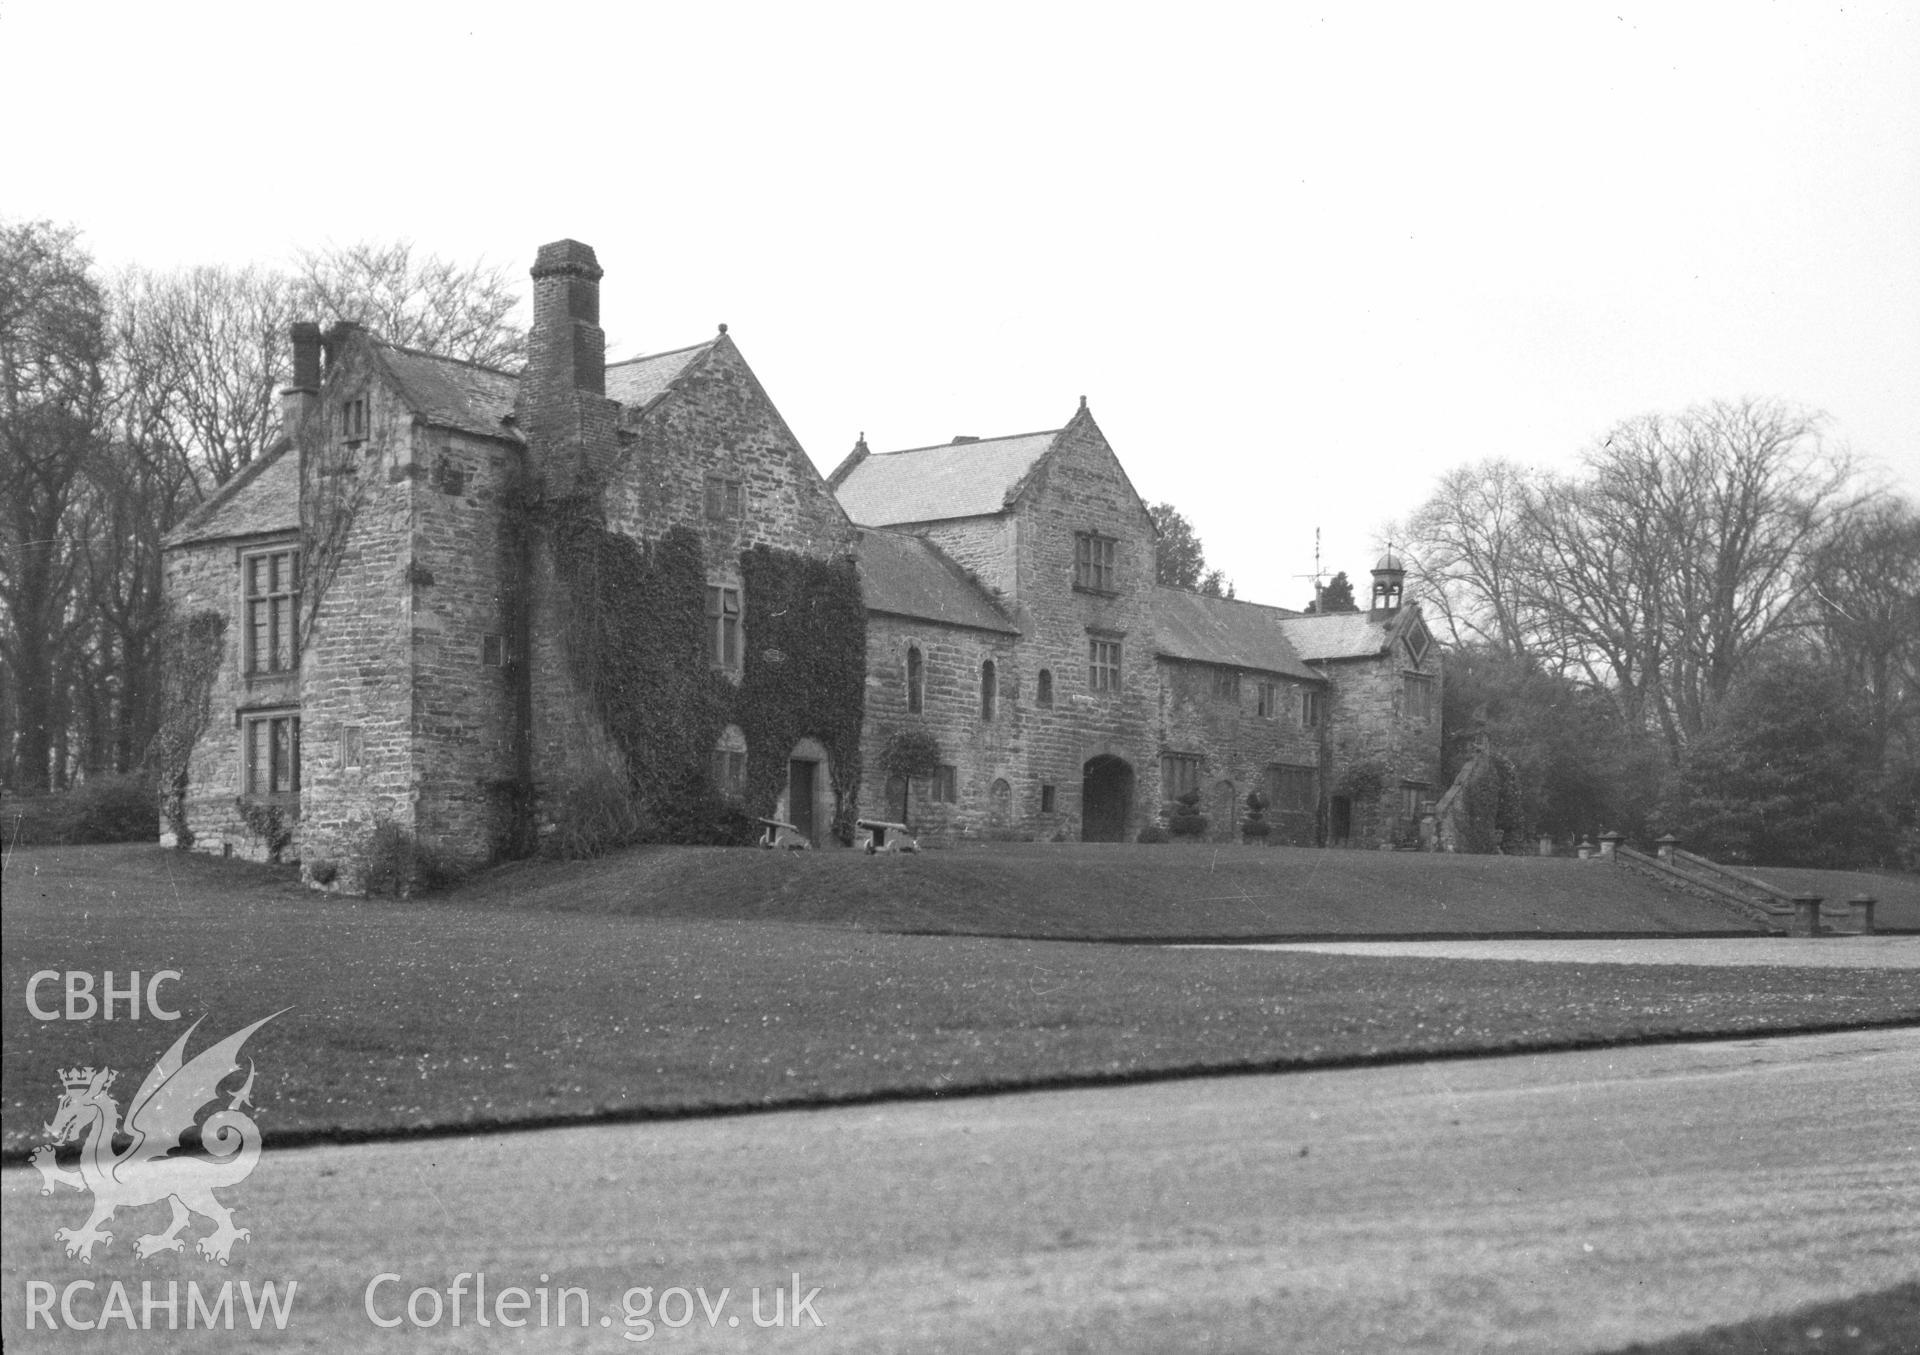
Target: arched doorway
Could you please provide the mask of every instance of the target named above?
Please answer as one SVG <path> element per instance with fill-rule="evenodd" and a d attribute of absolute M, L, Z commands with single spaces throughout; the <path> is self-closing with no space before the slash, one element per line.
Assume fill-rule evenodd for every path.
<path fill-rule="evenodd" d="M 1215 842 L 1232 842 L 1236 840 L 1238 828 L 1238 801 L 1233 783 L 1222 779 L 1213 785 L 1209 799 L 1209 836 Z"/>
<path fill-rule="evenodd" d="M 1334 846 L 1346 846 L 1351 835 L 1352 813 L 1352 802 L 1347 796 L 1334 796 L 1331 801 L 1329 835 Z"/>
<path fill-rule="evenodd" d="M 775 816 L 791 823 L 816 846 L 825 845 L 831 831 L 835 807 L 828 754 L 818 740 L 806 737 L 797 743 L 789 754 L 787 784 L 777 803 Z"/>
<path fill-rule="evenodd" d="M 1133 795 L 1134 772 L 1127 762 L 1115 756 L 1103 754 L 1090 759 L 1084 764 L 1081 802 L 1082 812 L 1082 840 L 1089 842 L 1125 842 Z"/>

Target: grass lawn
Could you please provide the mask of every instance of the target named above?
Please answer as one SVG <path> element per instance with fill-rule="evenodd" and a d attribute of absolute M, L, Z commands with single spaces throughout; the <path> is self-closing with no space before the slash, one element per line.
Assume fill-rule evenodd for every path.
<path fill-rule="evenodd" d="M 509 865 L 483 874 L 449 897 L 463 904 L 634 915 L 823 922 L 882 931 L 1088 939 L 1240 938 L 1289 936 L 1741 932 L 1762 928 L 1721 905 L 1674 892 L 1633 872 L 1598 861 L 1174 844 L 1004 844 L 874 858 L 851 852 L 777 853 L 718 848 L 640 848 L 586 863 Z M 1892 911 L 1881 909 L 1887 926 L 1901 925 Z"/>
<path fill-rule="evenodd" d="M 0 1074 L 0 1152 L 18 1161 L 54 1108 L 60 1067 L 89 1063 L 122 1069 L 122 1088 L 133 1085 L 187 1023 L 35 1021 L 21 998 L 34 971 L 181 971 L 164 996 L 189 1019 L 206 1016 L 193 1050 L 286 1006 L 248 1045 L 268 1140 L 795 1104 L 1214 1070 L 1273 1068 L 1422 1054 L 1561 1047 L 1593 1042 L 1920 1020 L 1920 996 L 1907 973 L 1868 970 L 1700 969 L 1289 955 L 885 934 L 843 927 L 526 906 L 524 892 L 412 902 L 338 900 L 305 892 L 282 871 L 138 847 L 18 849 L 7 861 L 4 883 L 4 1072 Z"/>

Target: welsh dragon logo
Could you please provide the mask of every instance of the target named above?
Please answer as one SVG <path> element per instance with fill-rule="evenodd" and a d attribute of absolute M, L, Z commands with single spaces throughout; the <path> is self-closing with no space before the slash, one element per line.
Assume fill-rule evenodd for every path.
<path fill-rule="evenodd" d="M 227 1103 L 199 1125 L 208 1157 L 170 1156 L 202 1110 L 219 1099 L 219 1084 L 238 1069 L 239 1049 L 255 1031 L 281 1013 L 273 1013 L 183 1062 L 185 1046 L 200 1022 L 195 1022 L 150 1070 L 128 1107 L 125 1131 L 132 1141 L 117 1154 L 112 1145 L 121 1128 L 117 1103 L 109 1093 L 117 1074 L 112 1068 L 63 1070 L 63 1094 L 52 1122 L 43 1127 L 52 1141 L 35 1149 L 30 1159 L 43 1178 L 42 1196 L 51 1194 L 56 1184 L 94 1194 L 93 1212 L 82 1227 L 55 1230 L 68 1255 L 90 1264 L 95 1244 L 110 1244 L 113 1234 L 102 1229 L 118 1209 L 169 1201 L 173 1214 L 166 1230 L 137 1237 L 134 1252 L 142 1259 L 185 1248 L 180 1234 L 195 1213 L 213 1221 L 215 1229 L 196 1243 L 200 1255 L 227 1265 L 235 1242 L 250 1238 L 250 1230 L 234 1227 L 232 1212 L 215 1197 L 214 1190 L 239 1184 L 254 1170 L 260 1156 L 261 1130 L 240 1108 L 250 1103 L 255 1071 L 249 1059 L 247 1078 Z M 55 1165 L 55 1146 L 84 1136 L 77 1173 Z"/>

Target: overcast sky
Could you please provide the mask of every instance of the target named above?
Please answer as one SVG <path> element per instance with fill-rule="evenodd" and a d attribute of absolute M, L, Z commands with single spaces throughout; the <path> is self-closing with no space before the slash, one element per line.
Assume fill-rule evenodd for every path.
<path fill-rule="evenodd" d="M 1386 523 L 1417 505 L 1440 470 L 1491 455 L 1562 466 L 1618 419 L 1724 397 L 1780 396 L 1826 411 L 1834 433 L 1920 494 L 1920 4 L 1197 5 L 499 4 L 78 4 L 68 0 L 0 0 L 0 214 L 75 223 L 102 265 L 285 262 L 298 246 L 406 236 L 435 253 L 526 268 L 540 242 L 570 236 L 597 248 L 612 356 L 662 351 L 729 329 L 819 468 L 830 471 L 863 430 L 876 451 L 1060 426 L 1084 394 L 1143 497 L 1181 507 L 1245 598 L 1301 605 L 1318 525 L 1327 566 L 1364 580 Z"/>

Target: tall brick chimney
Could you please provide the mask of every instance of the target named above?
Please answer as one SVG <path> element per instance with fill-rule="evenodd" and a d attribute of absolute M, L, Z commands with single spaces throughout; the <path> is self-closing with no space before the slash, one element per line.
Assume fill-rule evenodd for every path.
<path fill-rule="evenodd" d="M 540 246 L 531 273 L 534 285 L 533 323 L 529 337 L 529 356 L 516 403 L 516 418 L 527 440 L 528 463 L 538 494 L 560 497 L 582 492 L 610 460 L 614 444 L 617 404 L 605 397 L 605 334 L 599 323 L 599 283 L 603 274 L 592 247 L 569 238 Z"/>
<path fill-rule="evenodd" d="M 321 330 L 314 322 L 296 322 L 291 326 L 290 335 L 293 353 L 293 374 L 290 384 L 280 391 L 282 432 L 291 439 L 297 437 L 301 428 L 317 407 L 322 380 L 321 369 Z"/>
<path fill-rule="evenodd" d="M 528 375 L 543 386 L 567 387 L 600 395 L 605 393 L 605 335 L 599 323 L 599 282 L 603 275 L 592 247 L 569 238 L 540 246 L 531 273 L 535 286 Z"/>

